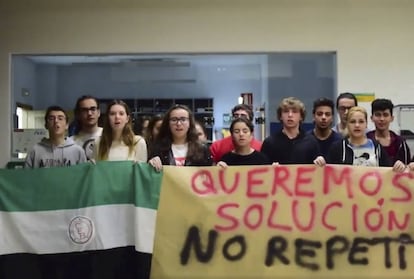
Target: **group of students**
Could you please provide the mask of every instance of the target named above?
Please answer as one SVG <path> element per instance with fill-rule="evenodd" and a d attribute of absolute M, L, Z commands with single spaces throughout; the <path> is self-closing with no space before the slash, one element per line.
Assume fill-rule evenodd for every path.
<path fill-rule="evenodd" d="M 119 161 L 128 160 L 138 162 L 149 162 L 156 170 L 161 170 L 162 166 L 167 164 L 180 165 L 211 165 L 212 163 L 208 147 L 204 142 L 200 141 L 193 114 L 187 106 L 181 105 L 175 105 L 168 110 L 165 116 L 155 115 L 149 122 L 146 132 L 142 135 L 135 135 L 132 126 L 132 118 L 130 110 L 126 103 L 120 100 L 115 100 L 108 104 L 103 123 L 103 127 L 98 127 L 98 121 L 101 114 L 98 101 L 93 96 L 83 96 L 78 99 L 74 110 L 76 122 L 73 136 L 66 136 L 69 126 L 67 113 L 60 106 L 52 106 L 47 109 L 45 116 L 45 126 L 49 133 L 49 137 L 36 144 L 26 157 L 25 167 L 30 168 L 69 166 L 89 161 L 93 162 L 102 161 Z"/>
<path fill-rule="evenodd" d="M 250 106 L 242 104 L 235 106 L 232 110 L 233 121 L 230 126 L 230 136 L 208 144 L 206 134 L 201 124 L 196 121 L 192 112 L 187 106 L 178 104 L 172 106 L 165 114 L 152 117 L 142 135 L 135 135 L 132 126 L 132 117 L 128 104 L 116 99 L 107 106 L 102 128 L 98 126 L 100 111 L 98 100 L 91 96 L 82 96 L 77 100 L 75 108 L 76 128 L 72 136 L 66 137 L 69 124 L 67 114 L 61 107 L 52 106 L 47 109 L 45 116 L 45 126 L 49 132 L 49 137 L 36 144 L 26 158 L 25 166 L 30 168 L 43 167 L 69 166 L 89 161 L 95 162 L 103 160 L 114 161 L 130 160 L 137 162 L 147 162 L 158 171 L 162 170 L 163 165 L 190 166 L 206 166 L 217 165 L 223 168 L 232 165 L 315 164 L 321 166 L 327 164 L 342 164 L 372 166 L 392 166 L 394 171 L 401 172 L 407 169 L 414 171 L 414 164 L 407 144 L 400 136 L 389 130 L 389 126 L 393 119 L 393 103 L 386 99 L 377 99 L 372 102 L 372 114 L 371 118 L 377 128 L 367 133 L 368 113 L 364 108 L 358 106 L 356 97 L 350 93 L 341 93 L 336 101 L 340 122 L 333 127 L 334 113 L 334 104 L 332 100 L 324 98 L 317 99 L 314 103 L 312 113 L 315 126 L 313 130 L 306 132 L 301 127 L 306 115 L 305 105 L 298 99 L 293 97 L 283 98 L 277 109 L 277 116 L 283 127 L 261 142 L 254 138 L 253 112 Z"/>
<path fill-rule="evenodd" d="M 293 97 L 283 99 L 277 109 L 277 116 L 283 127 L 266 138 L 260 148 L 256 143 L 252 143 L 248 152 L 253 155 L 253 150 L 260 151 L 268 161 L 263 159 L 254 163 L 273 164 L 315 164 L 321 166 L 328 164 L 341 164 L 378 167 L 383 166 L 392 167 L 395 172 L 402 172 L 408 169 L 414 172 L 414 165 L 408 145 L 403 138 L 389 129 L 390 124 L 393 120 L 393 103 L 387 99 L 376 99 L 371 103 L 372 113 L 371 119 L 377 129 L 367 132 L 368 118 L 368 112 L 362 107 L 358 106 L 356 97 L 350 93 L 342 93 L 337 98 L 336 105 L 340 118 L 339 124 L 332 128 L 334 117 L 334 104 L 332 100 L 325 98 L 320 98 L 314 101 L 312 115 L 313 113 L 314 128 L 307 132 L 302 129 L 301 125 L 305 118 L 306 112 L 304 105 L 301 101 Z M 236 162 L 224 155 L 217 164 L 224 167 L 228 165 L 239 165 L 243 164 L 240 156 Z M 233 122 L 230 129 L 234 143 L 236 143 L 241 129 L 234 129 Z M 221 156 L 219 152 L 215 151 L 219 149 L 220 141 L 212 145 L 212 151 Z M 251 137 L 253 131 L 251 127 L 243 131 Z M 249 113 L 245 113 L 244 117 L 249 120 Z M 232 152 L 237 152 L 237 147 Z M 241 114 L 239 111 L 235 117 Z"/>
<path fill-rule="evenodd" d="M 75 135 L 66 138 L 67 131 L 69 126 L 68 121 L 68 116 L 64 109 L 58 106 L 51 106 L 46 110 L 45 119 L 45 126 L 49 133 L 49 138 L 43 140 L 35 145 L 26 158 L 25 167 L 35 168 L 42 167 L 70 166 L 88 161 L 109 160 L 133 160 L 139 162 L 147 162 L 147 147 L 144 139 L 140 136 L 135 135 L 132 129 L 130 112 L 128 107 L 123 101 L 115 100 L 109 105 L 105 116 L 105 120 L 102 128 L 98 126 L 98 122 L 100 115 L 99 105 L 96 99 L 90 96 L 82 96 L 77 102 L 75 109 L 75 115 L 77 122 Z"/>

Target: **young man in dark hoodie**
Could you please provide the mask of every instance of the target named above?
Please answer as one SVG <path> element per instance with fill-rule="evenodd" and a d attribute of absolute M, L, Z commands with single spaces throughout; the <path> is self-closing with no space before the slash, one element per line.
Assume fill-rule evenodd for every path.
<path fill-rule="evenodd" d="M 282 129 L 278 131 L 264 140 L 261 151 L 263 153 L 274 163 L 285 164 L 312 164 L 323 165 L 325 162 L 324 158 L 320 154 L 318 142 L 314 137 L 308 134 L 300 127 L 305 118 L 306 113 L 304 105 L 298 98 L 290 97 L 282 100 L 277 110 L 277 116 L 282 124 Z"/>
<path fill-rule="evenodd" d="M 25 165 L 26 168 L 40 168 L 57 167 L 70 166 L 85 162 L 86 162 L 86 157 L 83 148 L 76 144 L 72 139 L 66 138 L 66 132 L 68 128 L 68 117 L 65 111 L 60 106 L 52 106 L 47 109 L 45 116 L 45 126 L 49 133 L 49 138 L 44 138 L 41 142 L 36 144 L 26 158 Z"/>
<path fill-rule="evenodd" d="M 321 155 L 327 158 L 330 147 L 333 143 L 337 141 L 342 139 L 341 135 L 332 130 L 332 125 L 334 118 L 334 104 L 332 100 L 325 98 L 319 98 L 313 102 L 313 120 L 315 126 L 313 130 L 309 131 L 309 134 L 315 137 L 319 145 Z"/>
<path fill-rule="evenodd" d="M 376 129 L 367 133 L 367 137 L 371 139 L 375 140 L 381 144 L 394 164 L 398 159 L 406 165 L 408 165 L 411 157 L 410 150 L 405 140 L 394 132 L 388 128 L 393 120 L 394 120 L 393 111 L 394 106 L 390 99 L 375 99 L 371 104 L 372 113 L 371 118 L 375 125 Z"/>

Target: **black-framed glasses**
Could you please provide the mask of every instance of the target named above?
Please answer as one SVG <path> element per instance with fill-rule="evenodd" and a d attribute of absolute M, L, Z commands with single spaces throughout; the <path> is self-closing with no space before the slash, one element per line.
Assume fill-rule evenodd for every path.
<path fill-rule="evenodd" d="M 93 106 L 91 107 L 82 107 L 79 109 L 81 113 L 88 113 L 90 111 L 94 113 L 95 112 L 99 109 L 98 108 L 97 106 Z"/>
<path fill-rule="evenodd" d="M 339 106 L 338 109 L 339 111 L 344 112 L 349 110 L 354 106 Z"/>
<path fill-rule="evenodd" d="M 178 122 L 182 123 L 186 123 L 190 120 L 189 119 L 188 117 L 173 117 L 169 119 L 170 123 L 175 124 L 179 123 Z"/>

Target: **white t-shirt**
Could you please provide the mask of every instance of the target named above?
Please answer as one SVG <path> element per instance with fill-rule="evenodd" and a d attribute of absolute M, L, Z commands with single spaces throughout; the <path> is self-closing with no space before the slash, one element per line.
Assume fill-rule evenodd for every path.
<path fill-rule="evenodd" d="M 109 150 L 107 161 L 130 161 L 143 162 L 147 162 L 147 146 L 144 138 L 140 136 L 136 135 L 135 136 L 134 140 L 137 142 L 132 153 L 130 155 L 128 146 L 123 142 L 113 142 Z M 98 158 L 98 153 L 100 141 L 100 138 L 96 140 L 93 157 L 96 159 Z"/>
<path fill-rule="evenodd" d="M 98 127 L 98 129 L 93 133 L 83 133 L 82 131 L 77 134 L 70 137 L 75 143 L 83 148 L 85 152 L 87 159 L 90 160 L 93 156 L 95 142 L 102 134 L 103 127 Z"/>
<path fill-rule="evenodd" d="M 172 144 L 171 147 L 172 152 L 174 157 L 176 166 L 184 166 L 187 155 L 188 149 L 188 143 L 184 143 L 186 144 Z"/>
<path fill-rule="evenodd" d="M 351 144 L 349 145 L 352 147 L 354 155 L 353 164 L 355 166 L 379 166 L 379 162 L 378 164 L 379 159 L 376 154 L 375 150 L 375 146 L 371 139 L 368 139 L 366 143 L 362 145 L 359 146 L 355 146 Z"/>

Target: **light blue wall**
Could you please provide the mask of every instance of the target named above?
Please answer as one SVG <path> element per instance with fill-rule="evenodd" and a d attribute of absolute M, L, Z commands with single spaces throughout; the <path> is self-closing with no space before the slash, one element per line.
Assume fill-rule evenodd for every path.
<path fill-rule="evenodd" d="M 57 102 L 57 95 L 59 94 L 58 87 L 58 75 L 57 66 L 53 65 L 38 65 L 36 74 L 37 82 L 37 97 L 35 101 L 36 109 L 44 109 L 49 106 L 54 105 L 59 105 L 65 107 L 64 103 Z"/>
<path fill-rule="evenodd" d="M 147 82 L 139 81 L 131 82 L 114 80 L 114 78 L 111 74 L 111 66 L 62 66 L 58 67 L 57 103 L 62 105 L 67 109 L 72 109 L 78 97 L 85 94 L 89 94 L 101 98 L 214 98 L 214 108 L 215 126 L 222 127 L 222 113 L 229 113 L 232 107 L 237 104 L 238 97 L 244 92 L 254 92 L 254 105 L 257 106 L 261 103 L 262 81 L 260 73 L 260 65 L 254 65 L 245 70 L 245 66 L 234 67 L 227 67 L 226 73 L 218 73 L 217 70 L 213 71 L 211 66 L 201 66 L 197 68 L 195 78 L 192 82 L 163 82 L 161 78 L 153 82 Z M 49 98 L 47 94 L 38 98 Z M 46 99 L 41 102 L 47 102 Z"/>
<path fill-rule="evenodd" d="M 306 114 L 305 123 L 312 123 L 312 109 L 314 100 L 321 97 L 329 98 L 335 100 L 337 94 L 335 86 L 336 72 L 334 68 L 335 54 L 318 54 L 279 54 L 270 56 L 268 68 L 269 73 L 268 84 L 268 102 L 267 113 L 271 123 L 279 123 L 276 114 L 276 110 L 281 100 L 286 97 L 297 97 L 305 104 Z"/>
<path fill-rule="evenodd" d="M 12 71 L 12 85 L 13 97 L 11 101 L 12 112 L 15 113 L 16 106 L 16 102 L 17 102 L 35 107 L 35 104 L 37 96 L 36 83 L 37 85 L 36 69 L 36 65 L 26 58 L 22 56 L 13 56 Z M 22 89 L 26 89 L 31 94 L 28 96 L 22 96 Z"/>
<path fill-rule="evenodd" d="M 335 81 L 336 75 L 334 53 L 288 54 L 269 54 L 267 59 L 249 64 L 228 65 L 194 64 L 188 69 L 176 68 L 177 74 L 160 69 L 148 69 L 130 66 L 122 71 L 112 65 L 70 65 L 66 66 L 38 65 L 35 78 L 35 66 L 29 61 L 20 58 L 14 61 L 19 72 L 20 79 L 15 79 L 15 96 L 21 96 L 17 89 L 24 85 L 33 89 L 33 95 L 26 99 L 38 109 L 43 109 L 52 104 L 57 104 L 67 109 L 73 109 L 77 98 L 82 95 L 88 94 L 101 98 L 214 98 L 214 106 L 215 126 L 219 131 L 222 126 L 222 113 L 229 113 L 232 107 L 236 104 L 241 92 L 253 92 L 253 104 L 255 109 L 264 103 L 266 107 L 267 131 L 271 122 L 276 122 L 276 108 L 283 97 L 292 96 L 299 97 L 305 104 L 308 112 L 306 122 L 312 122 L 311 112 L 313 101 L 319 97 L 328 97 L 333 99 L 336 95 Z M 143 81 L 147 79 L 152 81 Z"/>
<path fill-rule="evenodd" d="M 56 105 L 57 103 L 56 99 L 58 90 L 57 89 L 58 77 L 57 66 L 41 64 L 36 64 L 23 56 L 13 56 L 12 70 L 13 74 L 13 83 L 12 81 L 13 92 L 12 107 L 14 112 L 16 102 L 18 102 L 32 106 L 34 110 L 39 110 L 44 109 L 51 105 Z M 29 96 L 24 96 L 21 91 L 26 88 L 30 94 Z"/>

